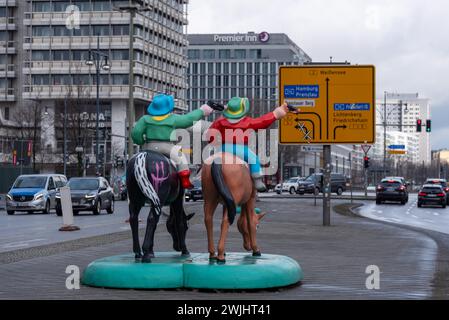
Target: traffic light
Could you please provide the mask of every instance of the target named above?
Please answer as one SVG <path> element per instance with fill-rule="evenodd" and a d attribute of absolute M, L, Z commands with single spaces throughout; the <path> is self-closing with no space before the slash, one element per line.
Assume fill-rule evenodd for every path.
<path fill-rule="evenodd" d="M 426 132 L 429 132 L 427 133 L 431 132 L 431 120 L 426 120 Z"/>
<path fill-rule="evenodd" d="M 422 121 L 421 119 L 417 119 L 416 126 L 416 131 L 418 132 L 422 132 Z"/>
<path fill-rule="evenodd" d="M 367 168 L 369 168 L 370 164 L 369 162 L 370 158 L 366 156 L 364 158 L 364 166 L 365 170 Z"/>

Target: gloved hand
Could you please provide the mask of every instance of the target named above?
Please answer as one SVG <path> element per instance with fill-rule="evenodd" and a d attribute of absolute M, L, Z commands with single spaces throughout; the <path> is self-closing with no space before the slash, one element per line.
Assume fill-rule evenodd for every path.
<path fill-rule="evenodd" d="M 213 109 L 209 106 L 210 105 L 205 104 L 200 107 L 200 108 L 203 112 L 205 117 L 206 116 L 208 116 L 215 110 Z"/>
<path fill-rule="evenodd" d="M 285 101 L 284 104 L 279 107 L 278 107 L 273 111 L 274 115 L 277 120 L 281 119 L 286 116 L 289 110 Z"/>

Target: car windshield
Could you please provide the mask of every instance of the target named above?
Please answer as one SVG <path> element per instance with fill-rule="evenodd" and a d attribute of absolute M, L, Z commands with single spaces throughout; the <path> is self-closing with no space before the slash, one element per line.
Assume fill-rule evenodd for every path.
<path fill-rule="evenodd" d="M 69 186 L 71 190 L 94 190 L 98 189 L 99 183 L 98 179 L 73 179 L 69 181 L 68 186 Z"/>
<path fill-rule="evenodd" d="M 398 181 L 394 180 L 385 180 L 381 182 L 382 185 L 386 187 L 397 187 L 401 185 L 402 184 Z"/>
<path fill-rule="evenodd" d="M 289 183 L 293 183 L 297 182 L 297 181 L 296 177 L 295 179 L 290 179 L 286 182 Z"/>
<path fill-rule="evenodd" d="M 424 187 L 422 190 L 422 192 L 429 193 L 438 193 L 442 192 L 442 191 L 441 187 Z"/>
<path fill-rule="evenodd" d="M 19 177 L 15 183 L 13 187 L 14 188 L 45 188 L 46 180 L 47 182 L 47 177 L 35 176 L 30 176 L 26 177 Z"/>
<path fill-rule="evenodd" d="M 305 181 L 310 182 L 314 182 L 315 178 L 315 176 L 311 176 L 313 175 L 309 176 L 305 179 Z"/>
<path fill-rule="evenodd" d="M 446 187 L 447 185 L 447 183 L 443 180 L 430 180 L 426 181 L 426 184 L 437 184 L 443 186 L 441 187 Z"/>

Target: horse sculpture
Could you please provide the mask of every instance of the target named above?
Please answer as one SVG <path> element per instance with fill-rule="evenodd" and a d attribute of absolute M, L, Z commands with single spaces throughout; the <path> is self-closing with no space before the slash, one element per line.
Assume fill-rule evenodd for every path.
<path fill-rule="evenodd" d="M 255 214 L 255 204 L 257 191 L 254 186 L 248 166 L 243 160 L 229 153 L 218 153 L 205 161 L 202 170 L 202 187 L 204 202 L 205 223 L 207 231 L 209 258 L 214 259 L 221 263 L 225 263 L 225 244 L 229 226 L 233 223 L 236 216 L 236 205 L 241 206 L 241 213 L 238 220 L 238 228 L 243 237 L 243 246 L 245 250 L 253 252 L 253 256 L 260 256 L 261 254 L 256 239 L 256 231 L 259 220 L 264 216 Z M 219 203 L 223 203 L 223 216 L 220 237 L 218 244 L 218 255 L 216 255 L 213 236 L 213 215 Z"/>
<path fill-rule="evenodd" d="M 154 255 L 153 247 L 154 243 L 154 236 L 160 216 L 162 212 L 162 206 L 170 205 L 170 215 L 166 223 L 167 229 L 171 235 L 173 240 L 173 247 L 175 251 L 180 252 L 184 255 L 189 255 L 185 240 L 188 227 L 187 222 L 195 214 L 186 215 L 183 205 L 184 191 L 179 180 L 176 169 L 171 161 L 166 157 L 156 152 L 150 151 L 143 151 L 131 158 L 127 166 L 127 174 L 126 182 L 129 199 L 129 211 L 130 215 L 129 222 L 132 230 L 133 246 L 133 250 L 136 259 L 141 259 L 142 262 L 146 263 L 150 262 Z M 151 208 L 148 216 L 145 236 L 141 251 L 138 230 L 138 217 L 142 207 L 144 206 L 146 202 L 150 203 Z"/>

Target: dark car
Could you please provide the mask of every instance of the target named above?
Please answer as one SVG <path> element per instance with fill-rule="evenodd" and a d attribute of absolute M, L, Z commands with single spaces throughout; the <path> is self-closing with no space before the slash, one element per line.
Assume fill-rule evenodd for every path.
<path fill-rule="evenodd" d="M 440 205 L 444 208 L 446 208 L 446 194 L 442 186 L 438 184 L 425 184 L 422 188 L 418 194 L 418 207 L 422 207 L 424 205 Z"/>
<path fill-rule="evenodd" d="M 323 173 L 317 173 L 309 176 L 305 179 L 298 182 L 297 193 L 302 195 L 306 193 L 314 194 L 318 195 L 319 193 L 323 191 Z M 336 173 L 331 173 L 331 192 L 335 193 L 340 196 L 346 189 L 346 185 L 347 181 L 346 177 L 342 174 Z"/>
<path fill-rule="evenodd" d="M 102 177 L 86 177 L 84 178 L 71 178 L 67 184 L 70 188 L 73 212 L 76 214 L 81 211 L 92 211 L 94 215 L 98 215 L 104 208 L 111 215 L 114 211 L 114 196 L 113 191 L 107 180 Z M 57 201 L 56 208 L 56 212 L 58 216 L 62 216 L 62 211 L 60 199 L 61 199 L 60 193 L 55 196 Z"/>
<path fill-rule="evenodd" d="M 425 183 L 423 184 L 435 184 L 440 185 L 442 186 L 444 191 L 446 194 L 446 204 L 449 204 L 449 189 L 448 184 L 446 179 L 434 178 L 430 179 L 427 179 Z"/>
<path fill-rule="evenodd" d="M 386 201 L 392 201 L 399 202 L 404 206 L 408 201 L 408 193 L 407 188 L 405 184 L 402 180 L 396 179 L 386 178 L 388 179 L 383 179 L 376 189 L 376 204 L 380 204 Z"/>
<path fill-rule="evenodd" d="M 198 200 L 203 199 L 203 196 L 201 182 L 200 180 L 197 180 L 193 182 L 193 184 L 194 188 L 190 189 L 185 192 L 185 198 L 187 202 L 191 200 L 195 201 L 194 202 Z"/>

